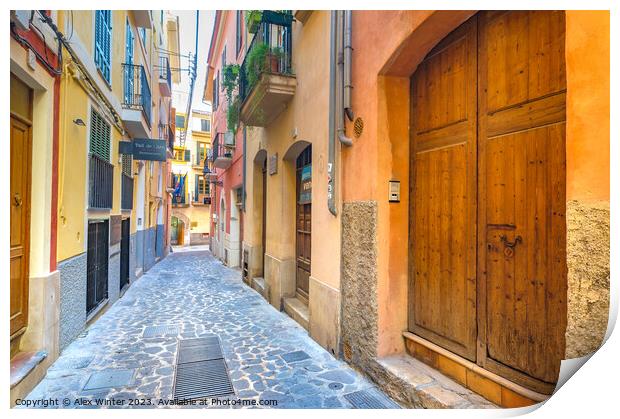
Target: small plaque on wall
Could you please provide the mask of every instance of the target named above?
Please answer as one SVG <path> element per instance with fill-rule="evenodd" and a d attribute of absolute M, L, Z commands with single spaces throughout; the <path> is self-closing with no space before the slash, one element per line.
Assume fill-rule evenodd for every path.
<path fill-rule="evenodd" d="M 110 215 L 110 246 L 121 242 L 121 233 L 122 215 Z"/>
<path fill-rule="evenodd" d="M 277 174 L 277 167 L 278 157 L 278 153 L 276 153 L 270 157 L 269 160 L 269 175 L 272 175 Z"/>

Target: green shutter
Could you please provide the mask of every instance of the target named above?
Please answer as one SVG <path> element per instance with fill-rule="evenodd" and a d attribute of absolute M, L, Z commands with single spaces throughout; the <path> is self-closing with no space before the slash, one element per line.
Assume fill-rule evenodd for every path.
<path fill-rule="evenodd" d="M 90 140 L 90 153 L 98 156 L 106 161 L 110 162 L 110 140 L 111 128 L 97 112 L 92 108 L 91 113 Z"/>
<path fill-rule="evenodd" d="M 188 162 L 191 160 L 191 150 L 187 149 L 186 148 L 185 153 L 184 159 L 187 163 Z"/>

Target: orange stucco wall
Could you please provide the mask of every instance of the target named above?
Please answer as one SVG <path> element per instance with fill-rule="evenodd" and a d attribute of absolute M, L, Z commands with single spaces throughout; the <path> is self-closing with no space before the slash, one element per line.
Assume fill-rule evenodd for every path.
<path fill-rule="evenodd" d="M 353 15 L 353 31 L 352 106 L 356 116 L 364 120 L 363 134 L 354 140 L 354 146 L 342 150 L 343 177 L 342 194 L 344 202 L 372 200 L 378 202 L 377 244 L 378 248 L 377 270 L 378 328 L 379 338 L 377 356 L 404 351 L 402 333 L 407 328 L 409 150 L 409 78 L 425 55 L 444 37 L 475 13 L 475 11 L 355 11 Z M 609 201 L 609 12 L 569 11 L 566 15 L 566 60 L 568 89 L 567 108 L 567 200 Z M 401 181 L 401 203 L 388 203 L 388 181 L 392 179 Z M 352 137 L 352 124 L 347 122 L 347 134 Z"/>
<path fill-rule="evenodd" d="M 609 11 L 566 11 L 566 60 L 567 82 L 567 136 L 566 140 L 567 158 L 567 199 L 583 201 L 608 201 L 610 192 L 610 89 L 610 16 Z"/>

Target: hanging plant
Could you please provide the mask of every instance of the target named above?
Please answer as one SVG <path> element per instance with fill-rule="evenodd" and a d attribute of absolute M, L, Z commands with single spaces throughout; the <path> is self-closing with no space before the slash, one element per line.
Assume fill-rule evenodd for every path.
<path fill-rule="evenodd" d="M 240 109 L 239 98 L 240 97 L 236 96 L 233 101 L 228 103 L 227 114 L 227 126 L 230 131 L 234 133 L 236 132 L 238 127 L 239 121 L 239 115 Z"/>
<path fill-rule="evenodd" d="M 262 10 L 247 10 L 245 14 L 246 25 L 248 29 L 248 32 L 254 34 L 258 31 L 260 24 L 262 20 Z"/>
<path fill-rule="evenodd" d="M 234 133 L 237 130 L 239 118 L 239 103 L 238 96 L 234 93 L 237 91 L 239 83 L 239 78 L 240 66 L 237 64 L 231 64 L 223 67 L 222 72 L 223 76 L 222 83 L 225 93 L 228 107 L 227 110 L 227 128 Z"/>

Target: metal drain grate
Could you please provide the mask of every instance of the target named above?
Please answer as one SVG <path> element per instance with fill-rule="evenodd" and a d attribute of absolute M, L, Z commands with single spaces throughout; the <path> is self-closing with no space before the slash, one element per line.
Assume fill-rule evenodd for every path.
<path fill-rule="evenodd" d="M 221 347 L 218 343 L 217 345 L 199 346 L 180 348 L 179 351 L 178 363 L 183 364 L 192 363 L 201 361 L 219 359 L 223 358 Z"/>
<path fill-rule="evenodd" d="M 293 352 L 287 353 L 282 355 L 282 357 L 287 363 L 296 362 L 308 359 L 311 357 L 305 352 L 303 351 L 295 351 Z"/>
<path fill-rule="evenodd" d="M 177 365 L 174 389 L 174 399 L 197 399 L 218 396 L 224 396 L 234 394 L 234 390 L 230 380 L 224 359 L 217 359 L 215 360 L 203 361 Z"/>
<path fill-rule="evenodd" d="M 361 390 L 344 395 L 345 399 L 356 409 L 396 409 L 400 408 L 398 405 L 384 395 L 372 389 L 367 390 Z"/>
<path fill-rule="evenodd" d="M 179 350 L 176 369 L 173 394 L 175 399 L 200 399 L 230 395 L 234 394 L 234 389 L 228 373 L 226 363 L 223 357 L 221 345 L 217 336 L 192 339 L 184 339 L 179 341 Z"/>
<path fill-rule="evenodd" d="M 208 337 L 197 338 L 191 339 L 183 339 L 179 341 L 179 346 L 180 350 L 186 348 L 201 346 L 212 345 L 220 345 L 219 337 L 215 336 L 210 336 Z"/>
<path fill-rule="evenodd" d="M 147 326 L 144 330 L 143 334 L 143 338 L 148 338 L 168 336 L 175 336 L 179 334 L 179 329 L 177 326 L 163 325 L 158 326 Z"/>

